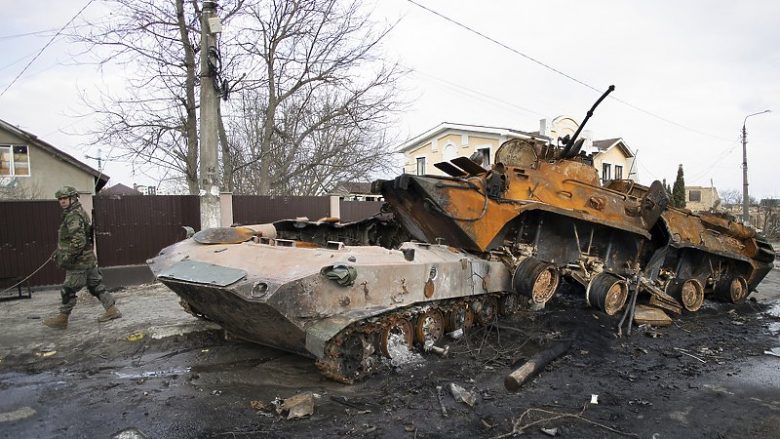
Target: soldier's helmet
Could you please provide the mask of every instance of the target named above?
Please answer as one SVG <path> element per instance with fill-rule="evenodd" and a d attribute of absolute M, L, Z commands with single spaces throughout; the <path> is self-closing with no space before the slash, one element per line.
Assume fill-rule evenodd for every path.
<path fill-rule="evenodd" d="M 63 187 L 56 191 L 55 196 L 58 199 L 63 198 L 78 197 L 79 195 L 75 188 L 71 186 L 63 186 Z"/>

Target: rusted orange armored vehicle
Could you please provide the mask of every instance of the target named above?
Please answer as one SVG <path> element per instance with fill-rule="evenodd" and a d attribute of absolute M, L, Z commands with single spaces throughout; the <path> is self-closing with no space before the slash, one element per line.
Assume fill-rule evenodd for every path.
<path fill-rule="evenodd" d="M 489 171 L 466 157 L 435 165 L 449 176 L 400 176 L 393 180 L 374 182 L 374 190 L 386 198 L 388 210 L 376 217 L 350 224 L 288 220 L 270 224 L 205 230 L 160 252 L 149 264 L 158 279 L 175 291 L 188 311 L 215 321 L 239 338 L 316 358 L 319 369 L 330 378 L 350 384 L 413 346 L 430 350 L 448 332 L 457 333 L 473 324 L 489 324 L 500 315 L 512 315 L 524 301 L 542 305 L 554 296 L 562 277 L 582 286 L 584 301 L 612 316 L 624 308 L 630 292 L 672 312 L 697 311 L 707 294 L 737 303 L 745 299 L 771 268 L 775 252 L 753 229 L 715 214 L 700 215 L 667 206 L 669 198 L 659 181 L 647 187 L 621 180 L 602 186 L 590 157 L 581 152 L 577 135 L 608 92 L 599 99 L 572 138 L 562 139 L 559 147 L 545 139 L 513 140 L 502 144 Z"/>

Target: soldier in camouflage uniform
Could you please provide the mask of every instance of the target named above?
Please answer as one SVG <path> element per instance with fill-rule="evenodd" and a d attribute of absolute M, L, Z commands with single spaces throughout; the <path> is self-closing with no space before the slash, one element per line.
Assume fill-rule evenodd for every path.
<path fill-rule="evenodd" d="M 105 309 L 105 313 L 98 317 L 98 322 L 104 322 L 121 317 L 121 313 L 117 308 L 113 296 L 105 289 L 93 249 L 92 228 L 90 220 L 80 203 L 78 197 L 78 193 L 73 187 L 65 186 L 56 192 L 56 196 L 60 205 L 63 209 L 63 217 L 58 234 L 58 245 L 54 257 L 55 263 L 66 271 L 66 276 L 61 288 L 62 305 L 59 310 L 59 314 L 42 322 L 48 327 L 66 330 L 70 313 L 77 303 L 76 293 L 85 286 L 92 295 L 98 298 Z"/>

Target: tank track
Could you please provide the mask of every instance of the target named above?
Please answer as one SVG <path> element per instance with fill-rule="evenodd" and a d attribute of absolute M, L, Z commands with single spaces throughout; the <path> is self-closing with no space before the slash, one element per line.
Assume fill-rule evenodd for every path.
<path fill-rule="evenodd" d="M 404 322 L 409 322 L 413 331 L 419 333 L 410 335 L 412 342 L 407 344 L 410 351 L 421 350 L 425 344 L 431 344 L 438 341 L 447 333 L 461 329 L 465 330 L 473 324 L 486 325 L 493 323 L 499 315 L 508 316 L 518 311 L 521 298 L 519 294 L 508 292 L 504 294 L 492 293 L 427 303 L 423 305 L 415 305 L 383 314 L 351 324 L 328 341 L 325 347 L 325 355 L 316 361 L 316 365 L 322 374 L 332 380 L 346 384 L 353 384 L 366 378 L 381 369 L 383 363 L 387 363 L 391 358 L 381 344 L 389 342 L 383 335 Z M 418 328 L 435 321 L 436 312 L 442 318 L 438 323 L 442 330 L 426 332 L 424 328 Z M 461 328 L 454 327 L 457 323 L 453 320 L 460 316 L 459 310 L 464 310 Z M 429 318 L 425 323 L 419 323 L 422 318 Z"/>

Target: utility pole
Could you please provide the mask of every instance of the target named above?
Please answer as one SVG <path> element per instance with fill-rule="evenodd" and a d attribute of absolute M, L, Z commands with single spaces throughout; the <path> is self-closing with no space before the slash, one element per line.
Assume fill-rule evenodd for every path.
<path fill-rule="evenodd" d="M 743 212 L 742 217 L 743 223 L 748 224 L 750 220 L 749 213 L 749 204 L 748 181 L 748 171 L 746 147 L 747 143 L 746 122 L 748 118 L 755 115 L 767 113 L 772 110 L 767 110 L 747 115 L 743 121 L 742 134 L 743 157 L 743 161 L 742 165 L 743 169 Z"/>
<path fill-rule="evenodd" d="M 219 198 L 220 190 L 217 178 L 218 109 L 219 101 L 215 86 L 215 78 L 218 64 L 216 42 L 216 34 L 221 33 L 221 25 L 216 14 L 217 0 L 203 0 L 201 21 L 200 110 L 200 131 L 199 135 L 200 157 L 200 205 L 201 229 L 219 227 L 221 214 Z"/>
<path fill-rule="evenodd" d="M 742 165 L 743 169 L 743 205 L 742 220 L 744 224 L 749 224 L 749 205 L 748 182 L 747 157 L 746 149 L 747 141 L 746 127 L 743 122 L 742 135 L 743 157 L 743 161 Z"/>

